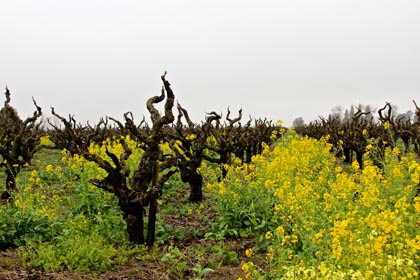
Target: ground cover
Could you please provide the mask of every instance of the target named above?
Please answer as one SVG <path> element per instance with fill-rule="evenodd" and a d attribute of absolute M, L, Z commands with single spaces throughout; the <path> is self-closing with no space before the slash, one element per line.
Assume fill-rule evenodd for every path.
<path fill-rule="evenodd" d="M 124 223 L 116 198 L 88 183 L 92 176 L 102 176 L 100 171 L 77 157 L 69 158 L 66 154 L 55 151 L 42 151 L 36 155 L 32 165 L 23 170 L 17 181 L 20 190 L 13 195 L 13 201 L 1 204 L 0 229 L 0 279 L 252 279 L 289 279 L 295 277 L 303 279 L 418 279 L 420 259 L 420 200 L 416 195 L 420 180 L 420 165 L 415 155 L 402 153 L 398 148 L 388 150 L 380 168 L 369 161 L 369 153 L 374 151 L 375 147 L 369 147 L 362 170 L 356 162 L 349 166 L 343 167 L 330 152 L 331 147 L 325 139 L 317 140 L 301 137 L 290 131 L 272 147 L 267 146 L 262 154 L 254 157 L 252 164 L 242 165 L 238 160 L 225 167 L 228 171 L 226 178 L 221 181 L 219 168 L 206 163 L 199 169 L 206 181 L 205 198 L 201 203 L 188 203 L 188 189 L 176 175 L 165 185 L 164 194 L 158 202 L 157 242 L 153 248 L 131 245 L 128 241 Z"/>

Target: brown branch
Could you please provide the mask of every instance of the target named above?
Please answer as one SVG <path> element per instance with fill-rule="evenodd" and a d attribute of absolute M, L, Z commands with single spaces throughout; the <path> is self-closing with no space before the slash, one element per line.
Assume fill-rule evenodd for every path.
<path fill-rule="evenodd" d="M 158 122 L 161 118 L 159 111 L 152 105 L 160 102 L 164 100 L 165 94 L 164 87 L 162 87 L 161 94 L 160 96 L 154 96 L 148 99 L 147 103 L 146 104 L 148 110 L 151 116 L 151 119 L 153 124 Z"/>
<path fill-rule="evenodd" d="M 385 106 L 382 108 L 378 110 L 379 117 L 382 122 L 391 121 L 391 114 L 392 108 L 390 103 L 388 101 Z M 382 113 L 387 107 L 388 109 L 388 111 L 386 116 L 385 117 Z"/>
<path fill-rule="evenodd" d="M 230 111 L 228 107 L 228 112 L 226 118 L 228 120 L 231 127 L 236 123 L 240 121 L 242 118 L 242 109 L 239 110 L 239 116 L 237 118 L 231 119 L 229 118 L 230 114 Z"/>
<path fill-rule="evenodd" d="M 141 142 L 143 142 L 150 145 L 150 140 L 147 134 L 143 131 L 142 130 L 140 126 L 136 126 L 134 122 L 133 114 L 130 112 L 126 112 L 124 115 L 125 123 L 125 127 L 131 134 L 133 136 L 139 140 Z"/>
<path fill-rule="evenodd" d="M 143 201 L 144 205 L 148 205 L 151 201 L 159 198 L 160 197 L 161 197 L 164 184 L 168 181 L 171 176 L 177 172 L 177 170 L 170 170 L 170 171 L 163 175 L 162 176 L 159 180 L 152 188 L 149 192 L 146 193 L 144 199 L 143 197 Z"/>
<path fill-rule="evenodd" d="M 174 100 L 175 98 L 169 82 L 165 79 L 167 72 L 165 71 L 164 75 L 161 76 L 162 82 L 163 80 L 165 91 L 166 89 L 167 97 L 165 105 L 165 114 L 161 119 L 162 125 L 168 124 L 174 121 L 174 116 L 172 110 L 172 109 L 174 105 Z"/>
<path fill-rule="evenodd" d="M 184 117 L 190 129 L 191 128 L 195 127 L 195 124 L 192 122 L 186 109 L 184 109 L 178 102 L 177 107 L 179 114 L 178 118 L 178 122 L 181 123 L 181 118 Z"/>
<path fill-rule="evenodd" d="M 414 104 L 417 110 L 420 111 L 420 109 L 417 105 L 415 101 L 416 100 L 412 100 L 412 101 Z"/>
<path fill-rule="evenodd" d="M 6 93 L 5 91 L 6 100 L 4 104 L 4 107 L 8 107 L 10 106 L 9 104 L 11 100 L 10 96 L 10 92 L 7 86 L 6 87 Z"/>

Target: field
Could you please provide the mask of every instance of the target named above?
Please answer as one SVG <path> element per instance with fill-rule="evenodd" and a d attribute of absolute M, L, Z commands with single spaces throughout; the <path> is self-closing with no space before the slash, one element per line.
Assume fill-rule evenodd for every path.
<path fill-rule="evenodd" d="M 26 166 L 18 175 L 16 191 L 9 202 L 2 201 L 0 212 L 0 279 L 276 279 L 418 279 L 420 263 L 420 198 L 416 194 L 420 181 L 420 164 L 416 155 L 402 152 L 398 147 L 387 149 L 380 168 L 366 157 L 362 170 L 356 161 L 346 166 L 331 153 L 331 146 L 326 139 L 317 140 L 299 136 L 291 129 L 270 147 L 265 145 L 261 154 L 254 156 L 248 165 L 236 160 L 226 167 L 227 176 L 220 181 L 221 170 L 218 165 L 204 161 L 198 171 L 204 178 L 204 200 L 199 203 L 188 203 L 189 187 L 181 181 L 178 172 L 165 183 L 162 196 L 158 200 L 158 213 L 156 229 L 156 241 L 153 248 L 129 243 L 125 222 L 115 196 L 91 184 L 90 179 L 105 177 L 104 170 L 80 157 L 56 150 L 42 150 L 36 153 L 31 165 Z M 374 151 L 375 147 L 370 145 L 366 155 Z"/>

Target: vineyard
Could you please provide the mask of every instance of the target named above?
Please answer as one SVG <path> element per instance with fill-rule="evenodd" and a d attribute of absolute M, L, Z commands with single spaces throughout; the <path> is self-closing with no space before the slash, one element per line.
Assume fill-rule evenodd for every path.
<path fill-rule="evenodd" d="M 47 129 L 40 124 L 42 110 L 34 100 L 35 112 L 31 117 L 21 121 L 15 109 L 10 106 L 11 94 L 6 88 L 6 100 L 0 114 L 1 195 L 0 214 L 0 279 L 418 279 L 420 270 L 420 109 L 414 101 L 416 118 L 398 118 L 393 115 L 392 105 L 388 103 L 375 114 L 359 110 L 345 121 L 332 115 L 299 127 L 283 128 L 282 124 L 260 119 L 243 120 L 241 109 L 234 118 L 228 108 L 226 116 L 212 111 L 200 125 L 191 120 L 187 110 L 174 102 L 175 97 L 165 73 L 161 78 L 163 83 L 161 95 L 152 97 L 146 103 L 151 122 L 144 119 L 137 124 L 131 112 L 124 114 L 124 123 L 112 117 L 101 119 L 95 126 L 79 124 L 71 114 L 67 119 L 52 108 L 51 113 L 62 125 L 49 124 Z"/>

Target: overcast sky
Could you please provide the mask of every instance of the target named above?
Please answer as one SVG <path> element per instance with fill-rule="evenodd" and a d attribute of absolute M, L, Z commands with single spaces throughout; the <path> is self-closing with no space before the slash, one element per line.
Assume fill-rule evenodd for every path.
<path fill-rule="evenodd" d="M 414 110 L 413 99 L 420 103 L 420 1 L 410 0 L 254 0 L 170 0 L 166 1 L 116 0 L 74 0 L 70 1 L 46 0 L 0 0 L 0 92 L 7 86 L 11 92 L 12 104 L 23 118 L 31 115 L 34 110 L 32 96 L 48 115 L 52 105 L 62 115 L 74 114 L 77 121 L 96 123 L 102 115 L 122 119 L 123 112 L 132 111 L 138 121 L 142 115 L 150 118 L 144 104 L 148 98 L 160 93 L 161 83 L 160 77 L 166 70 L 177 100 L 189 111 L 195 123 L 204 120 L 205 112 L 216 111 L 225 114 L 228 106 L 235 112 L 243 107 L 245 117 L 281 119 L 288 125 L 298 116 L 308 122 L 329 114 L 335 106 L 340 105 L 344 108 L 361 103 L 381 107 L 388 101 L 397 106 L 399 112 Z"/>

